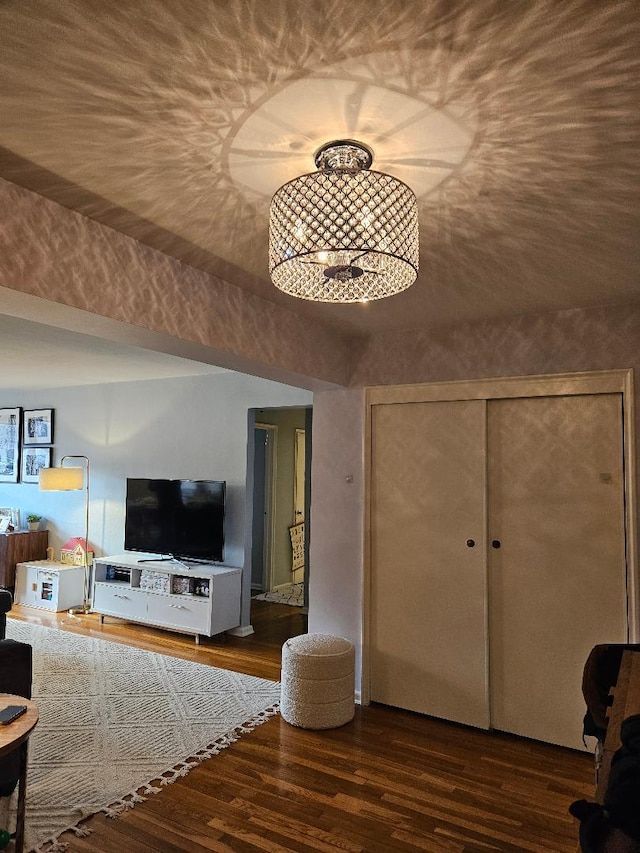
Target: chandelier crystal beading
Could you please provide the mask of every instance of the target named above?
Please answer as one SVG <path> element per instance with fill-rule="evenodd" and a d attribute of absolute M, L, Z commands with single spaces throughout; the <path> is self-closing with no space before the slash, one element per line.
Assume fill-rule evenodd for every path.
<path fill-rule="evenodd" d="M 280 187 L 273 196 L 270 213 L 269 268 L 272 280 L 279 289 L 293 296 L 316 301 L 346 303 L 368 301 L 393 295 L 407 289 L 417 278 L 419 259 L 419 235 L 416 197 L 412 190 L 401 181 L 385 173 L 369 170 L 374 155 L 366 145 L 350 140 L 338 140 L 322 146 L 315 154 L 316 172 L 300 176 Z"/>

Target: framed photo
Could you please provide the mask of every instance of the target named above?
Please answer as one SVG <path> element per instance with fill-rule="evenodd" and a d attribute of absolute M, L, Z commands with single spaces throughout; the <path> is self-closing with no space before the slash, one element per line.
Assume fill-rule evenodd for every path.
<path fill-rule="evenodd" d="M 292 572 L 305 566 L 305 550 L 304 527 L 304 522 L 300 523 L 289 527 L 290 536 L 292 548 L 292 565 L 291 570 Z"/>
<path fill-rule="evenodd" d="M 0 482 L 18 482 L 18 478 L 20 462 L 20 427 L 22 410 L 18 407 L 13 408 L 0 408 Z"/>
<path fill-rule="evenodd" d="M 20 517 L 20 510 L 16 508 L 0 507 L 0 532 L 6 532 L 11 528 L 19 532 L 21 528 Z"/>
<path fill-rule="evenodd" d="M 39 409 L 37 410 L 24 410 L 23 415 L 23 445 L 49 445 L 53 443 L 53 428 L 54 424 L 53 419 L 54 413 L 54 409 Z"/>
<path fill-rule="evenodd" d="M 33 447 L 25 446 L 22 451 L 21 480 L 24 483 L 38 483 L 39 479 L 39 468 L 50 467 L 51 463 L 51 447 Z"/>

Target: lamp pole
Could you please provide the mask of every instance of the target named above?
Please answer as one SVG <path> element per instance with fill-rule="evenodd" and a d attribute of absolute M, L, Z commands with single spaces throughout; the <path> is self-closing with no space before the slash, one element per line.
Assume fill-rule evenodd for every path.
<path fill-rule="evenodd" d="M 70 608 L 68 612 L 71 615 L 81 615 L 89 613 L 91 609 L 89 582 L 89 542 L 88 538 L 89 534 L 89 458 L 83 455 L 67 455 L 62 457 L 60 467 L 65 467 L 65 461 L 71 459 L 82 460 L 85 473 L 85 481 L 84 485 L 85 495 L 85 545 L 83 562 L 84 570 L 83 597 L 83 606 Z"/>

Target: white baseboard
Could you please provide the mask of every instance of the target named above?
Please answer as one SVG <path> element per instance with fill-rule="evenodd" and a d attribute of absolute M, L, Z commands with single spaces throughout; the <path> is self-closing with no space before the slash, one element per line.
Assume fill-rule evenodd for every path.
<path fill-rule="evenodd" d="M 232 636 L 241 637 L 246 637 L 254 634 L 254 630 L 252 626 L 248 625 L 249 626 L 240 626 L 226 631 L 226 633 Z"/>

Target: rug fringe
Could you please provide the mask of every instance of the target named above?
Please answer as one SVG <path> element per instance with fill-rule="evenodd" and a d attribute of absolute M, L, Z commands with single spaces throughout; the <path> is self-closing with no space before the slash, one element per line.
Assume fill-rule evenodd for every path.
<path fill-rule="evenodd" d="M 202 762 L 218 754 L 232 744 L 238 741 L 242 734 L 249 733 L 272 717 L 279 713 L 280 702 L 276 702 L 266 709 L 254 715 L 251 719 L 220 736 L 214 741 L 184 761 L 180 762 L 160 776 L 153 779 L 126 794 L 120 799 L 93 813 L 103 812 L 107 817 L 115 819 L 128 810 L 134 808 L 136 804 L 146 801 L 147 795 L 160 793 L 161 789 L 185 776 Z M 29 853 L 64 853 L 69 845 L 58 840 L 59 836 L 68 831 L 72 831 L 79 837 L 85 837 L 91 834 L 91 829 L 76 824 L 69 827 L 32 849 Z M 92 815 L 85 815 L 81 820 L 85 820 Z M 156 786 L 157 781 L 161 787 Z"/>
<path fill-rule="evenodd" d="M 78 837 L 82 838 L 90 836 L 93 831 L 89 828 L 75 824 L 67 827 L 56 836 L 54 836 L 44 841 L 39 845 L 30 849 L 30 853 L 64 853 L 68 848 L 68 842 L 59 842 L 59 836 L 64 832 L 71 831 Z"/>
<path fill-rule="evenodd" d="M 46 841 L 41 845 L 33 849 L 33 853 L 57 853 L 63 853 L 68 849 L 68 844 L 60 842 L 56 839 L 52 839 L 47 841 Z"/>

